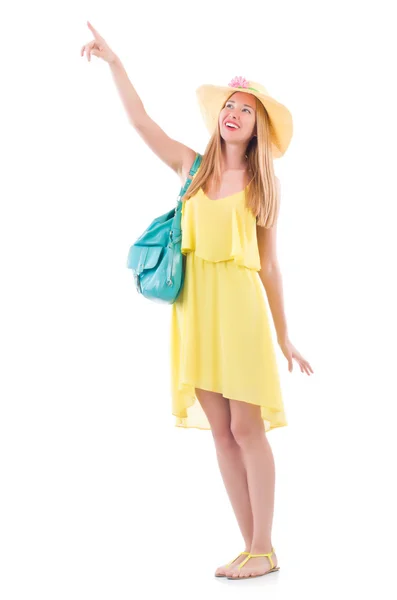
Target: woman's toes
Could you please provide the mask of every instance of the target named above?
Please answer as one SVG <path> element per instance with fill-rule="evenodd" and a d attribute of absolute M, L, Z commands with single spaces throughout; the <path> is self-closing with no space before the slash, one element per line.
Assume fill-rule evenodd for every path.
<path fill-rule="evenodd" d="M 227 577 L 237 578 L 239 575 L 239 571 L 237 570 L 231 570 L 226 572 Z"/>
<path fill-rule="evenodd" d="M 246 578 L 250 576 L 250 573 L 246 571 L 241 571 L 240 575 L 238 575 L 242 578 Z"/>

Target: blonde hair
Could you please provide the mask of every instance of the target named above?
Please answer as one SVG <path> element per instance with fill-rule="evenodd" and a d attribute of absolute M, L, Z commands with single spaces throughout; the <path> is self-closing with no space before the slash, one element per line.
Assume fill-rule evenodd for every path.
<path fill-rule="evenodd" d="M 271 148 L 271 123 L 267 112 L 263 104 L 255 96 L 256 104 L 256 135 L 249 142 L 246 149 L 247 166 L 248 172 L 252 173 L 253 177 L 247 191 L 246 206 L 256 218 L 257 224 L 266 228 L 272 227 L 277 219 L 279 211 L 279 199 L 278 187 L 273 166 L 273 158 Z M 182 200 L 184 201 L 197 193 L 201 187 L 205 191 L 211 177 L 216 188 L 221 184 L 221 157 L 222 139 L 220 135 L 218 118 L 217 126 L 208 143 L 198 171 Z M 227 103 L 228 97 L 223 106 Z"/>

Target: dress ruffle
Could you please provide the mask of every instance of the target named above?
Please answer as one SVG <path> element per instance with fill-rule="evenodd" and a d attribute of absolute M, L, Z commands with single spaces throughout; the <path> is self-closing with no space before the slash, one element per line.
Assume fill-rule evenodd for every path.
<path fill-rule="evenodd" d="M 233 260 L 237 265 L 260 271 L 261 265 L 256 236 L 256 219 L 250 210 L 245 207 L 245 194 L 240 193 L 217 200 L 210 200 L 200 189 L 197 194 L 183 203 L 181 224 L 182 232 L 181 252 L 185 255 L 194 251 L 198 257 L 211 262 L 216 262 Z"/>

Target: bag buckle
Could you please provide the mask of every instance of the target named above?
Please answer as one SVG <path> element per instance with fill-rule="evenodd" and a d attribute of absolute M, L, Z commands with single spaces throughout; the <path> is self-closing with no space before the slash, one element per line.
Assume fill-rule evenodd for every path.
<path fill-rule="evenodd" d="M 135 272 L 137 271 L 133 271 L 133 275 L 134 277 L 135 283 L 138 293 L 142 293 L 141 285 L 140 280 L 140 276 Z"/>

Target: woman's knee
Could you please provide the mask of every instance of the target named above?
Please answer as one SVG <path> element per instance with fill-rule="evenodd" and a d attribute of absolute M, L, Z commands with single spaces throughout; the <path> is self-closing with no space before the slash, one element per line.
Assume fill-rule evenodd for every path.
<path fill-rule="evenodd" d="M 230 430 L 235 440 L 241 447 L 249 444 L 259 436 L 264 434 L 264 427 L 260 407 L 246 402 L 240 401 L 230 400 L 231 418 Z"/>

